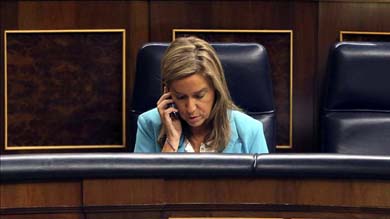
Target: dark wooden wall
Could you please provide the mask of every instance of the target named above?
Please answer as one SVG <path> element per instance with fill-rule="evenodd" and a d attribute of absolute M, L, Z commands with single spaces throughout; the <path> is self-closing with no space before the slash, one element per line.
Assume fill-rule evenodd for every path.
<path fill-rule="evenodd" d="M 390 1 L 382 0 L 358 0 L 354 1 L 340 0 L 304 0 L 288 1 L 278 0 L 256 1 L 238 1 L 0 1 L 1 58 L 0 67 L 4 73 L 4 34 L 4 30 L 55 29 L 126 29 L 127 75 L 127 107 L 131 102 L 131 97 L 134 78 L 135 60 L 137 51 L 143 43 L 151 41 L 171 41 L 173 29 L 290 29 L 294 31 L 293 72 L 293 149 L 287 151 L 300 152 L 307 152 L 318 151 L 319 131 L 318 114 L 328 49 L 332 43 L 337 42 L 340 30 L 361 31 L 390 32 Z M 4 145 L 4 74 L 2 74 L 0 86 L 1 105 L 0 110 L 1 115 L 0 144 Z"/>

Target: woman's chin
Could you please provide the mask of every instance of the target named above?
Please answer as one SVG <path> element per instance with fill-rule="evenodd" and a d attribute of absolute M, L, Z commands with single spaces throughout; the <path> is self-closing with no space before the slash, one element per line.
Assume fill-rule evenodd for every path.
<path fill-rule="evenodd" d="M 203 120 L 199 119 L 200 120 L 193 121 L 189 120 L 188 122 L 187 120 L 187 124 L 191 127 L 196 128 L 202 126 L 204 122 Z"/>

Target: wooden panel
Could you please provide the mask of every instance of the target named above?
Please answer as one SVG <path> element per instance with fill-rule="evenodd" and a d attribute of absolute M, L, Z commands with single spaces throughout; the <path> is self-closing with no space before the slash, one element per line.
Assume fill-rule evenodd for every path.
<path fill-rule="evenodd" d="M 386 219 L 390 218 L 386 214 L 376 213 L 370 213 L 356 212 L 352 213 L 342 212 L 335 212 L 330 209 L 327 213 L 326 210 L 317 211 L 311 208 L 312 212 L 301 212 L 297 210 L 293 211 L 288 211 L 275 208 L 273 211 L 268 207 L 269 210 L 265 210 L 261 212 L 257 212 L 249 208 L 244 214 L 242 211 L 210 211 L 206 213 L 193 210 L 192 212 L 172 212 L 166 214 L 166 217 L 172 217 L 170 218 L 181 217 L 191 219 L 191 217 L 204 217 L 218 219 L 232 218 L 232 217 L 245 219 L 243 218 L 270 219 L 282 218 L 285 219 L 348 219 L 379 219 L 377 218 Z"/>
<path fill-rule="evenodd" d="M 84 29 L 92 28 L 105 29 L 121 29 L 127 24 L 128 20 L 125 20 L 129 17 L 128 4 L 126 1 L 118 1 L 116 2 L 108 1 L 49 1 L 45 2 L 39 1 L 20 1 L 18 4 L 18 29 L 73 29 L 77 28 Z"/>
<path fill-rule="evenodd" d="M 112 148 L 124 147 L 125 124 L 124 82 L 125 78 L 124 30 L 68 30 L 60 31 L 52 31 L 36 32 L 12 31 L 6 32 L 6 72 L 5 91 L 6 129 L 5 150 L 73 148 L 97 148 L 101 147 Z"/>
<path fill-rule="evenodd" d="M 84 202 L 86 206 L 113 205 L 133 205 L 146 204 L 158 206 L 164 204 L 250 204 L 265 205 L 269 204 L 278 205 L 328 206 L 349 207 L 377 207 L 390 208 L 390 185 L 388 181 L 374 180 L 352 180 L 288 179 L 279 180 L 271 179 L 261 179 L 241 178 L 239 179 L 167 179 L 163 180 L 153 179 L 93 180 L 86 180 L 83 185 L 84 191 Z"/>
<path fill-rule="evenodd" d="M 84 215 L 82 214 L 74 214 L 69 213 L 65 214 L 35 214 L 17 215 L 1 215 L 1 218 L 4 219 L 84 219 Z"/>
<path fill-rule="evenodd" d="M 202 217 L 209 219 L 224 219 L 233 217 L 236 219 L 246 219 L 250 218 L 255 219 L 327 219 L 353 219 L 386 219 L 390 218 L 386 214 L 376 213 L 370 213 L 356 212 L 352 213 L 332 212 L 311 212 L 283 211 L 275 209 L 274 211 L 268 211 L 257 212 L 252 210 L 248 210 L 245 212 L 237 210 L 225 211 L 220 211 L 208 210 L 193 208 L 192 210 L 184 211 L 167 212 L 163 213 L 157 212 L 128 213 L 103 213 L 87 214 L 87 219 L 104 219 L 108 218 L 123 219 L 135 218 L 136 219 L 162 219 L 177 218 L 198 219 L 203 219 Z"/>
<path fill-rule="evenodd" d="M 180 217 L 277 217 L 289 218 L 293 217 L 302 218 L 382 218 L 390 213 L 390 185 L 388 181 L 376 180 L 363 180 L 291 179 L 263 179 L 241 178 L 239 179 L 170 179 L 160 180 L 146 179 L 143 184 L 141 180 L 89 180 L 83 185 L 86 190 L 84 194 L 88 218 L 157 218 Z M 136 194 L 146 193 L 147 198 Z M 93 192 L 100 191 L 98 195 Z M 93 189 L 88 189 L 91 185 Z"/>
<path fill-rule="evenodd" d="M 316 106 L 317 97 L 316 93 L 313 89 L 316 81 L 317 59 L 317 34 L 318 22 L 317 18 L 318 14 L 318 3 L 307 1 L 293 1 L 294 3 L 291 8 L 293 12 L 292 18 L 293 22 L 294 38 L 293 65 L 293 131 L 294 129 L 293 138 L 294 152 L 315 152 L 319 150 L 317 143 L 318 128 L 317 127 L 317 111 Z"/>
<path fill-rule="evenodd" d="M 215 217 L 195 217 L 187 218 L 173 217 L 168 218 L 171 219 L 212 219 Z M 248 217 L 244 218 L 235 218 L 227 217 L 223 219 L 284 219 L 282 218 L 252 218 Z"/>
<path fill-rule="evenodd" d="M 115 205 L 129 205 L 152 204 L 159 204 L 163 203 L 164 197 L 164 181 L 160 179 L 117 179 L 111 180 L 86 180 L 83 182 L 84 194 L 84 199 L 83 201 L 85 206 Z"/>
<path fill-rule="evenodd" d="M 390 207 L 390 185 L 388 181 L 372 180 L 363 181 L 355 180 L 325 180 L 307 179 L 303 180 L 289 179 L 280 180 L 268 179 L 241 179 L 234 180 L 191 180 L 190 182 L 185 180 L 166 180 L 166 192 L 170 195 L 166 197 L 168 203 L 185 203 L 189 204 L 200 203 L 226 204 L 237 203 L 243 204 L 247 203 L 268 204 L 320 206 L 359 207 Z M 191 190 L 186 189 L 190 186 Z M 318 189 L 321 188 L 321 193 Z"/>
<path fill-rule="evenodd" d="M 3 75 L 4 64 L 3 53 L 2 53 L 4 46 L 4 32 L 7 28 L 16 26 L 17 22 L 17 17 L 15 16 L 17 13 L 17 2 L 15 1 L 6 1 L 8 2 L 1 1 L 0 4 L 0 51 L 1 53 L 0 58 L 0 71 L 1 69 L 0 84 L 0 124 L 4 124 L 4 94 L 3 96 L 4 88 L 4 73 Z M 4 147 L 4 125 L 0 125 L 0 154 L 2 153 L 1 152 Z"/>
<path fill-rule="evenodd" d="M 149 3 L 146 1 L 129 1 L 130 7 L 130 25 L 128 33 L 128 37 L 130 46 L 127 57 L 127 66 L 129 66 L 126 84 L 128 84 L 126 94 L 128 106 L 131 106 L 132 102 L 133 93 L 135 77 L 137 55 L 140 48 L 145 44 L 149 42 Z M 128 151 L 134 151 L 134 139 L 131 139 L 133 135 L 135 139 L 136 131 L 132 131 L 130 126 L 131 122 L 126 122 L 127 126 L 126 128 L 127 132 L 127 137 L 126 141 L 128 146 Z"/>
<path fill-rule="evenodd" d="M 157 211 L 143 211 L 145 212 L 139 211 L 141 212 L 112 212 L 106 213 L 108 212 L 92 213 L 87 213 L 87 218 L 90 219 L 163 219 L 167 217 L 163 217 L 161 212 Z"/>
<path fill-rule="evenodd" d="M 32 183 L 14 183 L 0 184 L 0 193 L 1 209 L 4 210 L 10 208 L 26 208 L 49 207 L 80 207 L 82 202 L 81 199 L 81 183 L 77 182 L 39 182 L 35 183 L 31 182 Z"/>
<path fill-rule="evenodd" d="M 285 1 L 171 1 L 167 2 L 163 1 L 152 1 L 150 6 L 151 14 L 151 40 L 156 41 L 170 41 L 172 38 L 171 34 L 173 29 L 291 29 L 291 18 L 292 12 L 291 7 L 292 3 Z M 277 14 L 282 16 L 274 16 Z M 239 20 L 237 18 L 239 14 Z"/>

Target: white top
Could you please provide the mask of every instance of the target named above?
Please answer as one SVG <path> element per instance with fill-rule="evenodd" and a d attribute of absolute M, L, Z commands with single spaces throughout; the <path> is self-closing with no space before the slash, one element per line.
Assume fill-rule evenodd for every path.
<path fill-rule="evenodd" d="M 189 140 L 186 137 L 184 141 L 185 148 L 185 152 L 194 153 L 195 151 Z M 210 153 L 217 152 L 211 148 L 207 147 L 206 146 L 203 142 L 202 142 L 200 146 L 200 153 Z"/>

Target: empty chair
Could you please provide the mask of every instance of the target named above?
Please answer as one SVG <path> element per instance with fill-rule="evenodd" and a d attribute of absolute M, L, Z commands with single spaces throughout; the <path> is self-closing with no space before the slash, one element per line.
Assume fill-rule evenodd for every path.
<path fill-rule="evenodd" d="M 334 45 L 330 51 L 328 63 L 328 67 L 321 121 L 321 146 L 324 152 L 330 152 L 352 154 L 379 155 L 390 155 L 390 43 L 360 42 L 342 42 Z"/>
<path fill-rule="evenodd" d="M 263 123 L 264 133 L 270 153 L 275 150 L 275 132 L 276 122 L 269 62 L 267 53 L 264 47 L 258 44 L 252 43 L 212 43 L 222 63 L 230 92 L 233 100 L 240 107 L 249 115 Z M 152 108 L 156 107 L 156 103 L 162 93 L 161 77 L 160 70 L 160 62 L 163 55 L 169 44 L 167 43 L 148 43 L 141 48 L 138 53 L 136 69 L 136 75 L 132 105 L 130 115 L 130 145 L 134 147 L 137 125 L 137 119 L 140 114 Z"/>

